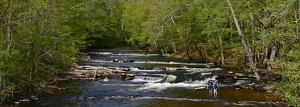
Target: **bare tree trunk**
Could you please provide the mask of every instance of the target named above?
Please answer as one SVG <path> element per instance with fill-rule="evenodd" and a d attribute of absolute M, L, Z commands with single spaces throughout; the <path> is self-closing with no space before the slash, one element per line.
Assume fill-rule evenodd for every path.
<path fill-rule="evenodd" d="M 263 66 L 265 63 L 264 59 L 267 59 L 268 57 L 268 46 L 266 42 L 266 41 L 263 40 L 263 47 L 264 51 L 262 52 L 264 52 L 264 56 L 262 60 L 263 60 L 263 64 L 262 62 Z"/>
<path fill-rule="evenodd" d="M 242 42 L 243 47 L 250 62 L 250 64 L 255 75 L 257 80 L 260 81 L 261 79 L 258 73 L 255 65 L 253 61 L 251 53 L 250 54 L 248 48 L 244 39 L 244 37 L 242 33 L 236 17 L 233 9 L 229 0 L 226 0 L 228 4 L 230 9 L 235 23 L 239 34 Z"/>
<path fill-rule="evenodd" d="M 223 49 L 222 38 L 220 34 L 219 35 L 219 43 L 221 51 L 221 66 L 225 65 L 224 64 L 224 54 Z"/>
<path fill-rule="evenodd" d="M 173 34 L 171 32 L 172 37 L 172 41 L 173 51 L 174 53 L 178 53 L 177 52 L 176 46 Z"/>
<path fill-rule="evenodd" d="M 187 45 L 188 45 L 187 41 L 185 41 L 180 33 L 178 28 L 176 28 L 179 35 L 182 41 L 185 46 L 186 53 L 188 58 L 191 60 L 192 59 L 189 54 L 189 50 Z M 172 19 L 174 18 L 171 19 L 174 25 L 176 26 L 175 21 Z"/>
<path fill-rule="evenodd" d="M 254 24 L 254 20 L 252 11 L 250 6 L 248 4 L 248 8 L 249 8 L 251 12 L 250 16 L 251 22 L 251 29 L 252 41 L 253 51 L 252 49 L 253 54 L 254 58 L 253 56 L 254 60 L 255 67 L 257 64 L 256 52 L 255 39 Z"/>
<path fill-rule="evenodd" d="M 8 45 L 7 46 L 7 50 L 9 54 L 11 53 L 11 49 L 12 37 L 12 28 L 11 24 L 12 12 L 12 0 L 10 0 L 10 7 L 9 12 L 10 10 L 9 15 L 7 22 L 7 26 L 6 24 L 7 28 L 7 39 Z"/>
<path fill-rule="evenodd" d="M 232 31 L 232 23 L 230 19 L 230 37 L 231 39 L 233 34 Z M 232 40 L 231 43 L 232 44 L 233 44 Z"/>
<path fill-rule="evenodd" d="M 167 49 L 168 51 L 168 47 L 165 45 L 163 45 L 166 56 L 168 54 Z"/>
<path fill-rule="evenodd" d="M 113 16 L 114 15 L 113 8 L 113 1 L 112 0 L 108 1 L 110 2 L 110 15 Z"/>
<path fill-rule="evenodd" d="M 272 70 L 272 63 L 274 59 L 276 52 L 276 47 L 274 44 L 272 47 L 272 51 L 269 59 L 268 64 L 266 75 L 267 79 L 269 80 L 271 78 Z"/>
<path fill-rule="evenodd" d="M 188 56 L 189 60 L 192 60 L 192 58 L 189 53 L 189 48 L 187 46 L 186 50 L 187 58 Z"/>
<path fill-rule="evenodd" d="M 218 34 L 219 45 L 221 52 L 221 66 L 225 65 L 224 64 L 224 55 L 223 48 L 222 39 L 222 35 L 219 33 L 221 33 L 220 30 L 220 28 Z M 220 19 L 218 23 L 220 27 L 221 29 Z"/>

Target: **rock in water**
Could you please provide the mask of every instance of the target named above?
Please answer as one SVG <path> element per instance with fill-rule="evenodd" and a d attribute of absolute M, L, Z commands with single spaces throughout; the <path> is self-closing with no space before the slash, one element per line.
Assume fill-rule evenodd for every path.
<path fill-rule="evenodd" d="M 37 101 L 38 99 L 38 97 L 36 96 L 31 96 L 31 100 L 33 101 Z"/>
<path fill-rule="evenodd" d="M 273 86 L 268 85 L 266 86 L 265 86 L 261 89 L 266 90 L 271 90 L 269 89 L 273 88 Z"/>
<path fill-rule="evenodd" d="M 129 61 L 125 59 L 121 60 L 124 62 L 128 62 Z"/>
<path fill-rule="evenodd" d="M 119 62 L 119 59 L 114 59 L 113 62 Z"/>

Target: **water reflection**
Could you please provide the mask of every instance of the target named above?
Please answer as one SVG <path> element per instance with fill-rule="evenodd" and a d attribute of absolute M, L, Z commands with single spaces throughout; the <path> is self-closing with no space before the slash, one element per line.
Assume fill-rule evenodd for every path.
<path fill-rule="evenodd" d="M 209 99 L 213 99 L 214 98 L 212 93 L 210 91 L 209 93 Z"/>
<path fill-rule="evenodd" d="M 215 94 L 214 97 L 216 100 L 218 97 L 218 95 Z"/>

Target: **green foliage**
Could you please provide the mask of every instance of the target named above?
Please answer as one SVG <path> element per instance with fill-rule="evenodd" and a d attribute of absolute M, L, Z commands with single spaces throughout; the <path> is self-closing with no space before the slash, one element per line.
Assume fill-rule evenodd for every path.
<path fill-rule="evenodd" d="M 13 0 L 0 0 L 0 71 L 0 104 L 14 95 L 24 95 L 39 94 L 39 83 L 43 81 L 42 78 L 52 76 L 67 70 L 69 67 L 69 63 L 74 62 L 74 59 L 80 50 L 92 45 L 111 46 L 115 46 L 120 44 L 118 38 L 120 35 L 120 26 L 116 26 L 120 23 L 121 10 L 116 6 L 106 7 L 106 5 L 111 4 L 109 1 L 101 0 L 94 0 L 90 1 L 80 0 L 54 0 L 47 1 L 35 0 L 29 1 L 23 0 L 19 1 Z M 121 0 L 115 2 L 115 4 L 121 3 Z M 105 35 L 103 36 L 94 36 L 92 35 Z M 114 9 L 114 11 L 110 11 L 110 9 Z M 11 30 L 11 34 L 7 31 Z M 101 41 L 107 41 L 105 43 Z"/>
<path fill-rule="evenodd" d="M 299 107 L 300 105 L 300 101 L 299 103 L 300 97 L 300 74 L 299 70 L 300 68 L 300 64 L 298 63 L 285 63 L 285 72 L 283 72 L 282 76 L 283 80 L 277 84 L 279 88 L 279 92 L 281 93 L 290 101 L 289 104 L 291 106 Z"/>
<path fill-rule="evenodd" d="M 132 44 L 149 44 L 158 51 L 193 53 L 198 50 L 203 53 L 203 56 L 209 55 L 213 55 L 214 59 L 219 59 L 224 54 L 228 56 L 234 56 L 236 62 L 241 63 L 241 58 L 246 53 L 241 50 L 241 40 L 235 26 L 231 13 L 225 0 L 112 0 L 50 0 L 46 1 L 36 0 L 29 1 L 23 0 L 0 0 L 0 87 L 1 95 L 0 101 L 12 95 L 11 91 L 21 90 L 25 92 L 29 92 L 28 87 L 35 88 L 31 89 L 32 93 L 37 92 L 34 85 L 41 81 L 41 77 L 57 74 L 68 69 L 68 64 L 75 61 L 73 59 L 79 51 L 91 47 L 107 47 L 120 46 L 127 43 Z M 229 0 L 231 1 L 245 39 L 253 55 L 256 54 L 258 64 L 261 68 L 265 68 L 264 60 L 269 58 L 271 46 L 276 46 L 276 60 L 281 63 L 285 70 L 283 74 L 284 80 L 282 84 L 291 82 L 291 84 L 282 85 L 282 91 L 291 101 L 294 105 L 297 98 L 292 91 L 290 86 L 299 82 L 299 75 L 298 66 L 300 57 L 299 38 L 299 5 L 299 0 L 267 0 L 263 1 L 235 0 Z M 237 49 L 234 54 L 231 49 Z M 197 50 L 196 46 L 202 48 Z M 9 90 L 5 92 L 1 90 Z"/>

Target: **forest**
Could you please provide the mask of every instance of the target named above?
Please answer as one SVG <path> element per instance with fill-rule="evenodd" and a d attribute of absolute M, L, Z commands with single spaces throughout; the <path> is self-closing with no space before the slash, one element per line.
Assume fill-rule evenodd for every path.
<path fill-rule="evenodd" d="M 71 62 L 76 62 L 81 51 L 91 48 L 103 48 L 130 45 L 143 45 L 147 46 L 147 50 L 160 52 L 164 54 L 184 54 L 184 57 L 191 60 L 195 59 L 204 62 L 215 62 L 220 66 L 229 68 L 236 64 L 250 70 L 256 75 L 257 81 L 272 81 L 272 76 L 275 71 L 279 72 L 282 80 L 279 82 L 268 82 L 277 85 L 277 91 L 289 100 L 291 106 L 300 106 L 300 46 L 299 36 L 300 16 L 300 0 L 0 0 L 0 104 L 8 101 L 16 96 L 27 95 L 36 95 L 41 93 L 41 85 L 45 85 L 45 78 L 56 75 L 68 70 Z M 266 72 L 266 77 L 260 76 L 258 72 Z"/>

